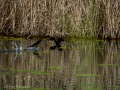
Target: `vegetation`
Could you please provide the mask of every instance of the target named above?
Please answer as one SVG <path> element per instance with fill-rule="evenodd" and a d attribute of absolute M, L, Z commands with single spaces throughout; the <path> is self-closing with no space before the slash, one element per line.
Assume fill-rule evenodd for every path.
<path fill-rule="evenodd" d="M 0 30 L 1 34 L 9 35 L 26 36 L 37 36 L 41 35 L 45 36 L 49 35 L 50 36 L 57 36 L 62 37 L 60 36 L 79 37 L 86 37 L 90 38 L 94 37 L 105 38 L 120 38 L 119 25 L 120 21 L 119 16 L 119 11 L 120 1 L 116 0 L 89 0 L 1 0 L 0 3 Z"/>

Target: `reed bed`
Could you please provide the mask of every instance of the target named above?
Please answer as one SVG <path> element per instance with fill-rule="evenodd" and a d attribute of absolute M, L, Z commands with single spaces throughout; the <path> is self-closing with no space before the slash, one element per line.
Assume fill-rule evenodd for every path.
<path fill-rule="evenodd" d="M 120 7 L 119 9 L 120 5 L 120 1 L 118 0 L 113 0 L 115 1 L 109 0 L 110 1 L 106 0 L 101 0 L 99 7 L 99 23 L 98 36 L 104 38 L 112 38 L 116 39 L 120 38 L 120 30 L 119 32 L 120 24 Z"/>
<path fill-rule="evenodd" d="M 109 38 L 107 37 L 114 38 L 119 38 L 119 25 L 120 21 L 119 17 L 120 13 L 119 11 L 120 1 L 116 0 L 112 1 L 112 0 L 109 1 L 107 0 L 60 0 L 13 0 L 1 0 L 0 3 L 0 28 L 1 34 L 13 35 L 26 36 L 26 35 L 31 36 L 43 35 L 58 36 L 82 37 L 86 37 L 90 38 L 92 37 Z"/>

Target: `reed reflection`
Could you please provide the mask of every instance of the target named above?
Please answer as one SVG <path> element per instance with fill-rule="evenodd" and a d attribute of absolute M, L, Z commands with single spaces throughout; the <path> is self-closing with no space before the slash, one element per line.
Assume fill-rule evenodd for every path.
<path fill-rule="evenodd" d="M 90 90 L 88 89 L 94 90 L 98 89 L 103 90 L 113 90 L 117 88 L 112 86 L 119 86 L 119 80 L 118 82 L 119 77 L 120 59 L 119 61 L 120 56 L 119 53 L 120 43 L 115 41 L 82 41 L 70 42 L 68 43 L 68 47 L 69 49 L 62 50 L 62 52 L 61 53 L 58 49 L 57 51 L 56 43 L 52 41 L 43 40 L 40 44 L 37 45 L 38 48 L 34 53 L 30 51 L 22 53 L 22 57 L 18 56 L 15 60 L 10 59 L 13 57 L 13 53 L 8 53 L 4 58 L 5 52 L 4 54 L 0 54 L 1 59 L 0 60 L 0 82 L 2 87 L 4 88 L 8 86 L 11 87 L 25 87 L 29 89 L 33 89 L 33 87 L 34 87 L 39 90 L 41 86 L 45 89 L 49 89 L 56 90 L 54 89 L 74 90 Z M 22 44 L 17 42 L 16 41 L 17 46 L 21 45 Z M 21 43 L 23 44 L 29 43 L 25 41 Z M 48 51 L 52 46 L 53 50 Z M 62 45 L 66 44 L 64 41 Z M 28 44 L 24 47 L 26 47 L 30 45 Z M 37 56 L 31 54 L 37 54 Z M 38 58 L 39 54 L 41 58 Z M 29 46 L 31 46 L 35 45 L 33 44 Z M 8 49 L 7 45 L 5 47 Z M 3 44 L 4 46 L 4 41 Z M 55 44 L 54 46 L 52 45 Z"/>

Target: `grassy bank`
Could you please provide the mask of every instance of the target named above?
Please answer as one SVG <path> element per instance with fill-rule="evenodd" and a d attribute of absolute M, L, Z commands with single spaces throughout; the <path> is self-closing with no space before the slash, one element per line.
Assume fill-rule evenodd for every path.
<path fill-rule="evenodd" d="M 120 4 L 118 0 L 113 1 L 101 0 L 74 0 L 43 0 L 45 1 L 39 0 L 1 0 L 0 5 L 0 28 L 1 34 L 11 35 L 24 36 L 37 36 L 41 35 L 45 36 L 49 35 L 50 36 L 59 36 L 59 37 L 63 36 L 76 37 L 80 37 L 85 38 L 83 37 L 91 38 L 95 37 L 104 38 L 120 38 L 119 31 L 119 25 L 120 21 L 119 16 L 119 8 Z"/>

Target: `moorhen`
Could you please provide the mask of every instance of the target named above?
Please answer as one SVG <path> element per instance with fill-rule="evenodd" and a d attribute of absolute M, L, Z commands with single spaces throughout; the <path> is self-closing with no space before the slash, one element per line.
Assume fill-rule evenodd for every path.
<path fill-rule="evenodd" d="M 50 40 L 54 40 L 54 41 L 56 45 L 54 46 L 52 46 L 49 48 L 53 50 L 57 48 L 59 49 L 57 50 L 61 50 L 60 51 L 64 49 L 60 48 L 61 46 L 61 42 L 65 40 L 62 38 L 55 39 L 54 37 L 51 37 Z"/>
<path fill-rule="evenodd" d="M 43 39 L 41 39 L 35 43 L 34 44 L 29 46 L 28 49 L 32 49 L 37 48 L 37 46 L 41 41 Z"/>
<path fill-rule="evenodd" d="M 55 39 L 54 37 L 51 37 L 50 40 L 54 40 L 55 43 L 57 47 L 61 47 L 61 42 L 65 40 L 62 38 Z"/>

